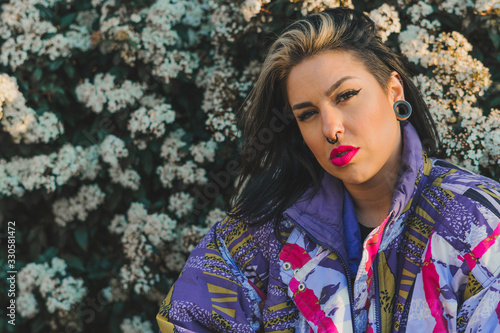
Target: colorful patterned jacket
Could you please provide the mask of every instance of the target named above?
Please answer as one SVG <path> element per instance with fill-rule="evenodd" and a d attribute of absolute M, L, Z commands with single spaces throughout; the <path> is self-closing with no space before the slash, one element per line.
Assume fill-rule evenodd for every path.
<path fill-rule="evenodd" d="M 325 172 L 320 190 L 311 197 L 307 193 L 285 212 L 281 227 L 281 239 L 274 237 L 272 224 L 255 227 L 248 226 L 245 222 L 227 218 L 214 226 L 190 256 L 181 275 L 162 304 L 157 319 L 161 332 L 425 332 L 500 332 L 500 190 L 500 184 L 456 167 L 442 160 L 428 158 L 412 126 L 406 123 L 403 127 L 404 145 L 402 167 L 403 172 L 399 179 L 390 212 L 385 221 L 370 234 L 362 246 L 350 198 L 339 181 Z"/>

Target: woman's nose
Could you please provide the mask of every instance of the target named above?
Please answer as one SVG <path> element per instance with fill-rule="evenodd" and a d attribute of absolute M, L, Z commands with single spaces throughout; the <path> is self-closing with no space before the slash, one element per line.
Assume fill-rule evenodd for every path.
<path fill-rule="evenodd" d="M 342 123 L 342 118 L 339 112 L 334 108 L 330 107 L 321 109 L 322 129 L 323 135 L 327 138 L 331 139 L 335 138 L 336 134 L 342 134 L 344 130 Z"/>

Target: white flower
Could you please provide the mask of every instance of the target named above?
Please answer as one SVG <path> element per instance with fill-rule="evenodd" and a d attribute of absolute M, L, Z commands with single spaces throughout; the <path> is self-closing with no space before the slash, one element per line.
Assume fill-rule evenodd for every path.
<path fill-rule="evenodd" d="M 369 16 L 374 22 L 378 29 L 378 32 L 383 42 L 385 42 L 390 34 L 395 32 L 396 33 L 400 33 L 401 26 L 399 18 L 398 13 L 393 6 L 389 6 L 388 4 L 384 3 L 381 7 L 375 9 L 370 12 Z"/>
<path fill-rule="evenodd" d="M 30 319 L 34 317 L 39 311 L 39 308 L 35 297 L 32 293 L 28 292 L 20 292 L 17 298 L 17 308 L 16 308 L 20 315 L 22 317 Z"/>
<path fill-rule="evenodd" d="M 232 64 L 232 59 L 224 57 L 220 54 L 216 54 L 213 67 L 204 68 L 197 77 L 196 84 L 205 90 L 202 106 L 202 110 L 208 114 L 208 118 L 206 124 L 213 133 L 213 137 L 216 142 L 223 142 L 226 138 L 233 139 L 240 135 L 236 127 L 236 120 L 233 108 L 240 104 L 239 99 L 243 91 L 247 92 L 250 84 L 254 80 L 254 76 L 249 68 L 246 68 L 241 78 Z"/>
<path fill-rule="evenodd" d="M 165 140 L 161 148 L 160 156 L 164 159 L 169 163 L 179 162 L 185 154 L 179 150 L 187 144 L 181 138 L 187 133 L 182 129 L 178 129 L 175 131 L 171 132 Z"/>
<path fill-rule="evenodd" d="M 213 162 L 215 157 L 215 152 L 217 148 L 217 144 L 214 140 L 209 140 L 205 142 L 199 142 L 198 144 L 192 145 L 191 145 L 189 149 L 195 161 L 199 163 L 204 163 L 202 162 L 208 161 Z"/>
<path fill-rule="evenodd" d="M 52 208 L 55 217 L 55 221 L 58 225 L 63 226 L 75 219 L 75 218 L 81 221 L 85 221 L 89 212 L 97 209 L 99 205 L 104 202 L 105 194 L 100 189 L 96 183 L 92 185 L 83 185 L 74 197 L 70 198 L 63 198 L 55 201 Z"/>
<path fill-rule="evenodd" d="M 79 11 L 76 17 L 76 22 L 77 22 L 79 26 L 83 26 L 87 28 L 88 31 L 91 31 L 92 25 L 98 18 L 99 16 L 95 9 L 91 9 L 87 10 Z"/>
<path fill-rule="evenodd" d="M 47 308 L 50 313 L 54 313 L 58 310 L 69 311 L 73 305 L 78 304 L 83 298 L 87 292 L 87 290 L 83 285 L 83 279 L 76 279 L 72 276 L 68 276 L 58 283 L 58 285 L 52 290 L 51 295 L 47 298 L 46 302 Z"/>
<path fill-rule="evenodd" d="M 51 9 L 58 1 L 34 0 L 17 0 L 2 4 L 0 19 L 0 38 L 6 39 L 0 50 L 0 62 L 14 70 L 25 63 L 31 53 L 38 56 L 47 56 L 52 60 L 64 57 L 68 57 L 73 51 L 80 50 L 85 51 L 89 49 L 90 45 L 90 35 L 86 26 L 71 25 L 62 32 L 50 22 L 42 20 L 40 13 L 39 7 L 43 7 L 48 11 L 55 11 L 55 9 Z"/>
<path fill-rule="evenodd" d="M 169 197 L 169 202 L 168 209 L 172 212 L 179 218 L 185 216 L 193 209 L 194 199 L 190 194 L 183 192 L 178 192 Z"/>
<path fill-rule="evenodd" d="M 134 201 L 127 212 L 126 217 L 122 215 L 115 215 L 109 228 L 110 231 L 121 235 L 121 240 L 124 250 L 125 257 L 131 261 L 120 269 L 120 279 L 124 288 L 128 288 L 132 283 L 134 286 L 134 291 L 138 294 L 144 294 L 148 292 L 151 285 L 154 285 L 156 277 L 151 272 L 150 268 L 145 265 L 146 260 L 153 254 L 153 247 L 162 248 L 169 242 L 173 240 L 175 236 L 174 232 L 177 225 L 176 221 L 172 219 L 167 215 L 158 213 L 149 214 L 143 204 Z"/>
<path fill-rule="evenodd" d="M 126 217 L 123 215 L 115 215 L 111 222 L 110 226 L 107 228 L 113 233 L 122 234 L 125 230 L 127 227 L 128 222 L 127 221 Z"/>
<path fill-rule="evenodd" d="M 64 132 L 62 124 L 54 114 L 50 112 L 46 112 L 39 116 L 33 109 L 26 106 L 26 100 L 18 90 L 16 80 L 2 73 L 0 77 L 0 119 L 2 116 L 2 105 L 4 110 L 4 114 L 1 122 L 3 129 L 11 135 L 15 143 L 25 142 L 29 144 L 42 142 L 47 143 L 56 138 Z"/>
<path fill-rule="evenodd" d="M 431 5 L 428 4 L 423 1 L 419 1 L 419 2 L 410 7 L 409 7 L 407 12 L 408 14 L 411 18 L 412 23 L 416 24 L 423 18 L 433 13 L 433 9 Z"/>
<path fill-rule="evenodd" d="M 135 316 L 132 318 L 127 318 L 121 323 L 120 327 L 123 333 L 153 333 L 152 326 L 151 322 L 147 321 L 142 321 L 140 317 L 139 316 Z"/>
<path fill-rule="evenodd" d="M 100 145 L 100 155 L 103 161 L 107 163 L 112 167 L 115 168 L 119 166 L 119 162 L 118 161 L 120 158 L 127 157 L 129 153 L 125 146 L 125 142 L 121 139 L 113 135 L 108 135 L 103 141 Z"/>
<path fill-rule="evenodd" d="M 130 16 L 131 21 L 135 23 L 139 23 L 141 20 L 141 16 L 135 13 Z"/>
<path fill-rule="evenodd" d="M 260 12 L 262 5 L 266 4 L 270 2 L 270 0 L 245 0 L 245 1 L 242 5 L 240 10 L 244 17 L 247 22 L 248 22 L 255 16 Z"/>
<path fill-rule="evenodd" d="M 474 4 L 472 0 L 445 0 L 440 2 L 438 6 L 440 10 L 441 9 L 453 14 L 460 16 L 464 14 L 468 7 L 474 7 Z"/>
<path fill-rule="evenodd" d="M 16 99 L 21 96 L 21 93 L 19 92 L 17 83 L 15 78 L 9 76 L 5 74 L 0 74 L 0 115 L 2 110 L 2 105 L 7 102 L 8 103 L 12 103 Z"/>
<path fill-rule="evenodd" d="M 476 0 L 475 3 L 475 8 L 478 13 L 482 13 L 495 12 L 497 15 L 500 14 L 500 1 L 498 0 Z"/>
<path fill-rule="evenodd" d="M 302 7 L 301 12 L 304 16 L 312 12 L 317 12 L 325 10 L 325 9 L 334 8 L 341 6 L 350 8 L 354 8 L 353 7 L 351 0 L 345 0 L 347 1 L 339 0 L 304 0 L 302 3 Z"/>
<path fill-rule="evenodd" d="M 183 254 L 182 254 L 178 252 L 173 252 L 168 254 L 165 258 L 165 264 L 168 269 L 174 272 L 180 272 L 184 266 L 186 261 L 186 259 Z"/>
<path fill-rule="evenodd" d="M 134 190 L 134 191 L 139 189 L 140 185 L 141 178 L 137 171 L 130 168 L 124 170 L 120 166 L 116 167 L 109 167 L 108 172 L 112 182 L 118 184 L 122 185 L 124 188 L 128 188 Z"/>
<path fill-rule="evenodd" d="M 209 212 L 205 220 L 205 224 L 206 224 L 208 228 L 210 228 L 218 222 L 222 221 L 227 215 L 224 211 L 216 207 Z"/>
<path fill-rule="evenodd" d="M 173 182 L 176 178 L 176 172 L 178 168 L 178 166 L 176 165 L 170 164 L 166 164 L 158 167 L 156 171 L 159 176 L 160 181 L 164 187 L 168 188 L 172 188 L 173 186 Z"/>
<path fill-rule="evenodd" d="M 181 179 L 185 184 L 195 184 L 195 183 L 200 185 L 204 184 L 209 181 L 206 175 L 206 170 L 198 167 L 193 161 L 187 161 L 185 164 L 177 168 L 176 171 L 177 177 Z"/>
<path fill-rule="evenodd" d="M 181 247 L 184 252 L 189 253 L 195 248 L 211 228 L 205 227 L 201 227 L 193 225 L 183 229 L 181 233 Z"/>
<path fill-rule="evenodd" d="M 115 84 L 115 76 L 108 73 L 104 74 L 100 73 L 95 76 L 93 85 L 87 78 L 83 83 L 78 85 L 75 92 L 78 100 L 86 106 L 96 113 L 101 113 L 104 109 L 104 105 L 111 114 L 133 105 L 142 98 L 146 89 L 146 85 L 142 83 L 136 83 L 129 80 L 125 80 L 120 84 Z"/>
<path fill-rule="evenodd" d="M 233 3 L 221 3 L 218 1 L 209 1 L 210 8 L 212 11 L 210 17 L 210 34 L 213 40 L 217 41 L 219 45 L 227 42 L 230 43 L 235 41 L 235 36 L 238 36 L 245 28 L 241 21 L 241 16 L 239 8 Z"/>
<path fill-rule="evenodd" d="M 15 195 L 19 197 L 23 195 L 27 191 L 31 191 L 44 188 L 47 192 L 54 191 L 56 187 L 66 184 L 72 177 L 79 177 L 83 179 L 93 180 L 100 169 L 96 145 L 84 149 L 79 146 L 74 147 L 66 143 L 58 152 L 47 155 L 37 155 L 30 158 L 13 157 L 11 161 L 7 161 L 0 159 L 0 193 L 7 196 Z"/>
<path fill-rule="evenodd" d="M 175 118 L 175 114 L 170 104 L 163 103 L 154 106 L 151 108 L 142 107 L 132 113 L 128 123 L 128 128 L 131 133 L 131 137 L 134 138 L 140 133 L 145 134 L 151 134 L 156 138 L 160 137 L 165 133 L 167 124 L 174 122 Z"/>
<path fill-rule="evenodd" d="M 76 279 L 66 273 L 66 263 L 60 258 L 54 257 L 51 262 L 51 267 L 46 263 L 40 264 L 30 263 L 18 272 L 19 299 L 18 297 L 19 311 L 20 315 L 29 318 L 33 317 L 38 311 L 38 305 L 34 297 L 32 292 L 38 288 L 40 295 L 44 298 L 47 309 L 51 314 L 57 311 L 68 311 L 74 306 L 80 303 L 87 292 L 87 290 L 81 278 Z"/>

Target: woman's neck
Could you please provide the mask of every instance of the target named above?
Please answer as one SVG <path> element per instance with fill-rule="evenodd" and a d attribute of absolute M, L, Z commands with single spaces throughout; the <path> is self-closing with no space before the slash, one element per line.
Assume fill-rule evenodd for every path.
<path fill-rule="evenodd" d="M 352 197 L 359 223 L 367 227 L 377 227 L 384 221 L 388 214 L 393 200 L 394 191 L 399 177 L 399 172 L 401 163 L 401 159 L 397 158 L 389 166 L 383 174 L 378 174 L 369 181 L 362 184 L 344 184 L 346 189 Z"/>

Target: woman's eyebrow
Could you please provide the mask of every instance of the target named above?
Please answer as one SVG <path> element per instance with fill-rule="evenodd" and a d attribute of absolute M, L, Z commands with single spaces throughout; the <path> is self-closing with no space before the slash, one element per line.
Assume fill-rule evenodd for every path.
<path fill-rule="evenodd" d="M 328 98 L 341 84 L 347 80 L 352 79 L 357 79 L 357 77 L 351 76 L 345 76 L 340 79 L 331 86 L 325 93 L 325 94 Z M 292 108 L 292 111 L 295 110 L 301 109 L 307 107 L 312 106 L 314 105 L 310 102 L 305 102 L 294 105 Z"/>
<path fill-rule="evenodd" d="M 346 76 L 340 79 L 336 82 L 326 91 L 325 95 L 328 97 L 344 82 L 347 80 L 352 79 L 357 79 L 357 77 L 351 76 Z"/>

